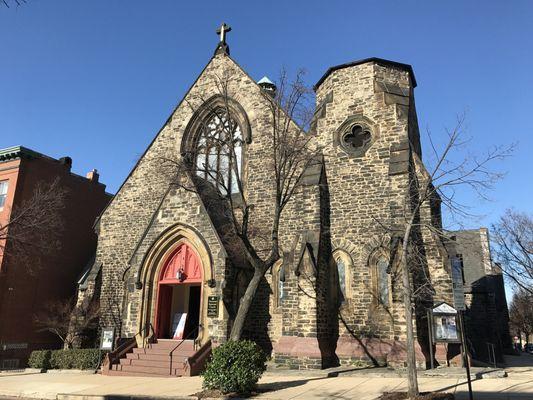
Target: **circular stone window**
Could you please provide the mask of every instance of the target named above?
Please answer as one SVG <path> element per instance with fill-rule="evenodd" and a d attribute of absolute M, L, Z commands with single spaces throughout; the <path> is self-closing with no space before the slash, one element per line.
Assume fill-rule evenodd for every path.
<path fill-rule="evenodd" d="M 371 135 L 370 131 L 366 128 L 358 124 L 352 126 L 349 130 L 344 133 L 342 137 L 342 145 L 349 150 L 353 151 L 365 148 L 370 143 L 371 139 Z"/>
<path fill-rule="evenodd" d="M 342 130 L 339 139 L 340 144 L 346 152 L 355 155 L 362 155 L 370 145 L 372 140 L 372 134 L 370 128 L 364 124 L 358 123 L 359 122 L 350 124 Z"/>

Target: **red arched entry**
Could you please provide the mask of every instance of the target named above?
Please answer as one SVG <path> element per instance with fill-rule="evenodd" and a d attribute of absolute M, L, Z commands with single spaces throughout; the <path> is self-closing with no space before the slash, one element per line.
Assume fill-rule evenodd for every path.
<path fill-rule="evenodd" d="M 176 339 L 187 338 L 195 338 L 198 334 L 200 311 L 202 272 L 202 267 L 197 255 L 191 247 L 184 243 L 171 253 L 161 270 L 158 283 L 158 296 L 156 312 L 156 334 L 158 338 Z M 181 319 L 185 319 L 185 324 L 180 324 Z"/>

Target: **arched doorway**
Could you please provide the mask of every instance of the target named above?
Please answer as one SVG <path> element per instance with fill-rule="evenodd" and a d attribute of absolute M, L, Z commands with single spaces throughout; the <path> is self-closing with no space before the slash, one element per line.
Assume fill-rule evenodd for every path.
<path fill-rule="evenodd" d="M 197 337 L 199 332 L 202 287 L 203 269 L 197 254 L 187 243 L 182 243 L 168 256 L 160 273 L 157 288 L 156 323 L 155 329 L 157 338 L 164 339 L 193 339 Z"/>

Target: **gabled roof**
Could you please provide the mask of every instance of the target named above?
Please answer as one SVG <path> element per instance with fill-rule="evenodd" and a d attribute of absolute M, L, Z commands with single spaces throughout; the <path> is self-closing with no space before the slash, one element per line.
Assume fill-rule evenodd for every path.
<path fill-rule="evenodd" d="M 407 71 L 410 75 L 411 79 L 413 83 L 413 87 L 416 87 L 417 85 L 414 73 L 411 65 L 374 57 L 370 57 L 372 58 L 368 58 L 355 61 L 330 67 L 322 77 L 318 81 L 313 88 L 316 91 L 318 88 L 331 73 L 337 70 L 350 67 L 372 62 L 382 65 L 391 66 Z"/>

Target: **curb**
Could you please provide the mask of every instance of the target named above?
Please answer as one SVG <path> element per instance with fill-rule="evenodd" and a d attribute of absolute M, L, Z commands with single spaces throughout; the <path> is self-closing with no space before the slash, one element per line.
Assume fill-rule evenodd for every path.
<path fill-rule="evenodd" d="M 171 400 L 198 400 L 198 397 L 194 396 L 147 396 L 125 395 L 98 395 L 76 394 L 64 394 L 58 393 L 56 397 L 57 400 Z"/>

